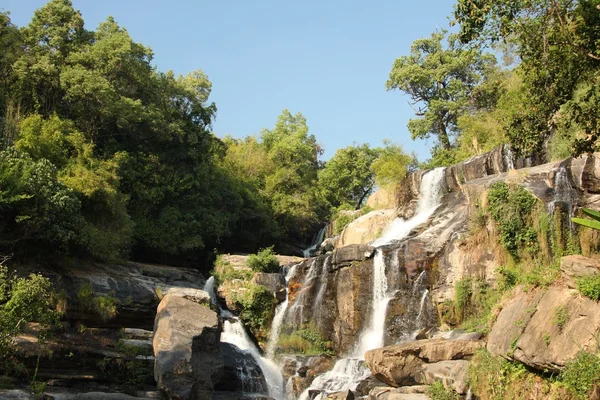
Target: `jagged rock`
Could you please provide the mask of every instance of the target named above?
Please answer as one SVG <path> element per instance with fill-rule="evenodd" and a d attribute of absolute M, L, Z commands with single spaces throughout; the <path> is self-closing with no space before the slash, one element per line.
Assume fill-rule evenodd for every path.
<path fill-rule="evenodd" d="M 153 337 L 153 331 L 133 328 L 124 328 L 123 331 L 123 337 L 128 339 L 149 340 L 151 341 Z"/>
<path fill-rule="evenodd" d="M 449 331 L 443 332 L 439 332 L 434 335 L 433 338 L 440 338 L 450 340 L 479 340 L 483 337 L 483 333 L 479 332 L 467 332 L 461 329 L 455 329 Z"/>
<path fill-rule="evenodd" d="M 361 244 L 353 244 L 334 250 L 332 256 L 332 264 L 337 267 L 342 266 L 346 266 L 350 264 L 354 261 L 362 261 L 369 258 L 373 256 L 374 251 L 373 247 Z"/>
<path fill-rule="evenodd" d="M 423 365 L 423 383 L 429 384 L 431 385 L 438 381 L 442 382 L 445 388 L 451 389 L 460 394 L 466 394 L 468 390 L 468 370 L 469 362 L 465 360 L 448 360 L 435 363 Z"/>
<path fill-rule="evenodd" d="M 577 288 L 577 279 L 581 277 L 600 274 L 600 262 L 580 255 L 572 255 L 563 257 L 562 256 L 560 266 L 565 285 L 571 288 Z"/>
<path fill-rule="evenodd" d="M 423 371 L 422 367 L 424 363 L 433 363 L 441 361 L 461 359 L 473 355 L 475 351 L 484 346 L 483 342 L 477 341 L 427 339 L 395 345 L 369 351 L 365 353 L 365 360 L 373 375 L 383 382 L 394 387 L 413 384 L 420 381 Z"/>
<path fill-rule="evenodd" d="M 369 400 L 427 400 L 430 398 L 426 395 L 428 386 L 406 386 L 404 387 L 395 388 L 385 387 L 377 387 L 371 390 L 368 397 Z"/>
<path fill-rule="evenodd" d="M 224 362 L 224 370 L 223 375 L 219 381 L 215 384 L 214 391 L 231 391 L 258 394 L 268 394 L 268 387 L 262 371 L 260 367 L 251 355 L 242 351 L 234 345 L 229 343 L 221 343 L 220 347 Z"/>
<path fill-rule="evenodd" d="M 278 273 L 268 273 L 256 272 L 252 279 L 254 283 L 264 286 L 268 291 L 272 292 L 279 302 L 284 301 L 286 296 L 285 278 L 282 274 Z"/>
<path fill-rule="evenodd" d="M 546 290 L 537 289 L 527 293 L 520 289 L 502 310 L 490 333 L 488 341 L 488 350 L 495 354 L 519 361 L 533 368 L 543 371 L 559 371 L 581 351 L 597 351 L 597 338 L 600 333 L 600 303 L 581 296 L 574 290 L 558 286 L 552 286 Z"/>
<path fill-rule="evenodd" d="M 356 219 L 346 226 L 338 238 L 335 248 L 341 248 L 353 244 L 367 244 L 378 238 L 388 225 L 392 221 L 396 215 L 395 209 L 386 209 L 384 210 L 378 210 L 370 212 Z"/>
<path fill-rule="evenodd" d="M 168 294 L 162 300 L 158 307 L 156 316 L 153 342 L 155 359 L 154 377 L 157 382 L 158 388 L 166 399 L 189 400 L 211 399 L 215 382 L 219 381 L 223 372 L 223 358 L 220 352 L 220 331 L 219 320 L 216 313 L 206 306 L 176 295 Z"/>

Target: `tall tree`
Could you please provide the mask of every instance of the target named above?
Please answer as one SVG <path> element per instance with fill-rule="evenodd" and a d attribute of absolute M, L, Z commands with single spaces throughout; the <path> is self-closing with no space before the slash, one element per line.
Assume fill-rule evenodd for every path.
<path fill-rule="evenodd" d="M 448 35 L 446 31 L 434 32 L 429 38 L 416 40 L 412 45 L 410 55 L 398 58 L 394 63 L 387 82 L 387 90 L 399 89 L 411 97 L 417 118 L 409 120 L 408 127 L 413 139 L 424 139 L 435 136 L 442 149 L 447 151 L 453 148 L 456 134 L 458 117 L 466 110 L 472 98 L 474 88 L 483 80 L 486 70 L 495 64 L 495 58 L 488 54 L 483 54 L 479 50 L 463 46 L 455 35 Z"/>
<path fill-rule="evenodd" d="M 318 173 L 319 187 L 321 192 L 331 207 L 336 208 L 342 205 L 350 205 L 358 209 L 362 206 L 367 196 L 371 193 L 375 183 L 375 175 L 371 168 L 372 163 L 378 155 L 378 150 L 371 148 L 367 143 L 359 146 L 350 146 L 337 150 L 333 156 Z"/>

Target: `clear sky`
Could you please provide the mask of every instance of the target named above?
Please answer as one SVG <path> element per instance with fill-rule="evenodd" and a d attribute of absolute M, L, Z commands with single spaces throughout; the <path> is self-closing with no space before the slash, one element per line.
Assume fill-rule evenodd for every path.
<path fill-rule="evenodd" d="M 186 73 L 201 67 L 213 84 L 211 99 L 219 108 L 213 131 L 219 136 L 229 135 L 241 137 L 258 133 L 263 128 L 271 128 L 285 107 L 293 113 L 300 112 L 306 117 L 310 130 L 325 148 L 324 158 L 329 159 L 337 149 L 356 143 L 369 143 L 374 146 L 381 145 L 382 139 L 389 138 L 418 154 L 421 160 L 428 159 L 430 143 L 412 141 L 405 125 L 414 114 L 406 97 L 398 91 L 387 92 L 384 86 L 395 58 L 408 53 L 413 40 L 427 36 L 436 29 L 447 28 L 454 0 L 403 1 L 307 0 L 294 2 L 282 0 L 72 0 L 75 8 L 82 12 L 87 29 L 95 29 L 100 22 L 110 15 L 126 28 L 134 40 L 152 48 L 158 69 Z M 28 23 L 34 11 L 47 1 L 41 0 L 1 0 L 0 10 L 10 11 L 13 24 L 24 25 Z"/>

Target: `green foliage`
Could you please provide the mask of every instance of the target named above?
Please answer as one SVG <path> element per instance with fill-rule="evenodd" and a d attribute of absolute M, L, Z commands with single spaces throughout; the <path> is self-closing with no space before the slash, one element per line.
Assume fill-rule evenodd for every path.
<path fill-rule="evenodd" d="M 378 155 L 378 149 L 371 149 L 367 143 L 359 146 L 350 146 L 337 150 L 333 156 L 318 173 L 318 183 L 321 193 L 325 198 L 330 207 L 336 208 L 344 204 L 351 204 L 357 209 L 361 207 L 369 194 L 372 192 L 375 182 L 375 175 L 371 165 Z"/>
<path fill-rule="evenodd" d="M 555 308 L 554 312 L 554 316 L 552 321 L 554 325 L 558 327 L 561 331 L 562 330 L 564 326 L 565 326 L 569 319 L 569 315 L 568 311 L 565 306 L 559 306 Z"/>
<path fill-rule="evenodd" d="M 0 264 L 0 370 L 5 372 L 11 367 L 12 363 L 9 359 L 13 351 L 13 343 L 12 339 L 24 327 L 30 322 L 39 322 L 42 329 L 39 334 L 40 343 L 50 335 L 52 329 L 57 326 L 59 319 L 59 313 L 55 311 L 51 299 L 52 286 L 49 280 L 37 274 L 32 274 L 25 278 L 10 274 L 5 266 Z"/>
<path fill-rule="evenodd" d="M 467 111 L 476 86 L 483 81 L 486 72 L 495 65 L 495 58 L 488 54 L 484 55 L 478 49 L 465 47 L 457 39 L 456 35 L 448 35 L 446 31 L 434 32 L 429 38 L 416 40 L 412 45 L 410 55 L 398 58 L 393 65 L 387 84 L 387 90 L 398 89 L 408 94 L 419 108 L 416 113 L 419 118 L 409 120 L 408 127 L 413 139 L 419 138 L 425 139 L 433 135 L 437 138 L 439 147 L 446 152 L 451 151 L 455 144 L 453 138 L 457 133 L 458 117 Z M 434 160 L 441 157 L 434 155 Z"/>
<path fill-rule="evenodd" d="M 500 239 L 503 245 L 506 249 L 514 258 L 518 260 L 520 256 L 519 252 L 522 247 L 526 246 L 530 247 L 535 245 L 537 238 L 537 232 L 532 228 L 531 217 L 532 212 L 537 203 L 537 199 L 524 188 L 520 186 L 512 187 L 503 182 L 496 182 L 491 186 L 487 197 L 488 205 L 488 209 L 492 217 L 498 224 L 500 228 Z"/>
<path fill-rule="evenodd" d="M 560 381 L 579 399 L 586 399 L 588 393 L 594 385 L 600 385 L 600 358 L 596 355 L 581 351 L 573 361 L 569 362 L 560 375 Z"/>
<path fill-rule="evenodd" d="M 84 309 L 98 314 L 103 322 L 106 322 L 116 317 L 119 303 L 118 299 L 108 295 L 96 295 L 90 282 L 84 282 L 79 288 L 77 294 L 77 300 L 80 306 Z"/>
<path fill-rule="evenodd" d="M 573 222 L 583 226 L 589 227 L 600 231 L 600 213 L 594 210 L 583 208 L 582 211 L 593 219 L 573 218 L 572 219 Z"/>
<path fill-rule="evenodd" d="M 253 271 L 258 272 L 274 273 L 279 271 L 280 265 L 278 260 L 273 251 L 273 247 L 269 247 L 261 250 L 258 253 L 249 255 L 247 260 L 247 264 Z"/>
<path fill-rule="evenodd" d="M 242 280 L 249 280 L 252 276 L 252 272 L 250 271 L 239 269 L 234 268 L 228 261 L 226 261 L 223 255 L 218 255 L 215 261 L 213 269 L 211 274 L 219 284 L 237 279 Z"/>
<path fill-rule="evenodd" d="M 455 392 L 449 389 L 446 389 L 441 381 L 436 381 L 434 384 L 429 386 L 427 390 L 427 393 L 430 399 L 435 400 L 458 400 L 463 398 Z"/>
<path fill-rule="evenodd" d="M 333 348 L 331 342 L 325 341 L 314 325 L 309 325 L 296 330 L 291 330 L 284 327 L 281 331 L 286 332 L 290 331 L 290 333 L 282 333 L 277 344 L 277 352 L 284 354 L 320 355 L 325 354 L 333 354 Z"/>
<path fill-rule="evenodd" d="M 374 174 L 375 183 L 380 187 L 396 187 L 402 180 L 410 169 L 415 167 L 416 159 L 415 155 L 408 155 L 399 144 L 396 144 L 385 138 L 383 147 L 378 150 L 377 158 L 372 161 L 371 168 Z"/>
<path fill-rule="evenodd" d="M 248 283 L 243 291 L 234 297 L 234 301 L 240 305 L 241 311 L 239 315 L 240 319 L 244 322 L 247 327 L 258 336 L 264 336 L 272 320 L 277 302 L 271 293 L 263 286 L 252 283 Z"/>
<path fill-rule="evenodd" d="M 600 301 L 600 275 L 596 274 L 596 275 L 587 276 L 577 279 L 577 286 L 578 290 L 583 296 L 587 297 L 596 301 Z"/>

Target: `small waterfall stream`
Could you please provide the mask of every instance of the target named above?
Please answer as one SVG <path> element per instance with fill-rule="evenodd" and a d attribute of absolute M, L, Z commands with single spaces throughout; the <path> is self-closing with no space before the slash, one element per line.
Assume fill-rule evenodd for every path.
<path fill-rule="evenodd" d="M 229 343 L 237 347 L 241 351 L 250 355 L 256 362 L 260 368 L 267 383 L 269 395 L 275 399 L 283 399 L 285 395 L 284 382 L 278 366 L 269 359 L 262 357 L 259 350 L 250 338 L 247 333 L 242 322 L 230 312 L 218 306 L 215 290 L 215 286 L 214 277 L 211 276 L 205 283 L 203 290 L 209 293 L 212 302 L 219 307 L 219 316 L 224 319 L 224 324 L 223 331 L 221 335 L 221 342 Z M 245 379 L 251 379 L 251 377 L 246 376 L 243 370 L 238 372 L 238 376 L 243 383 Z M 250 383 L 247 386 L 251 389 L 254 385 Z"/>
<path fill-rule="evenodd" d="M 302 251 L 305 258 L 307 258 L 311 257 L 311 253 L 323 242 L 325 234 L 326 228 L 328 226 L 324 226 L 314 237 L 310 246 Z"/>
<path fill-rule="evenodd" d="M 267 347 L 266 355 L 268 359 L 273 360 L 279 337 L 281 330 L 281 326 L 288 308 L 289 300 L 288 282 L 294 277 L 297 269 L 297 264 L 289 268 L 286 274 L 285 281 L 286 292 L 286 296 L 285 301 L 278 305 L 275 311 L 275 314 L 272 322 L 270 335 Z"/>
<path fill-rule="evenodd" d="M 316 378 L 308 389 L 301 394 L 300 400 L 306 400 L 310 390 L 320 390 L 326 392 L 335 392 L 349 389 L 354 391 L 360 382 L 370 376 L 370 372 L 363 362 L 365 352 L 383 346 L 387 306 L 391 296 L 388 289 L 385 260 L 381 247 L 396 241 L 402 240 L 415 228 L 427 221 L 440 204 L 441 196 L 441 182 L 444 176 L 444 168 L 437 168 L 423 175 L 420 187 L 420 196 L 415 215 L 407 221 L 397 217 L 380 238 L 370 244 L 377 248 L 375 254 L 373 262 L 373 307 L 370 324 L 365 330 L 350 357 L 338 360 L 332 370 Z M 421 298 L 419 314 L 421 314 L 428 294 L 426 289 Z M 415 291 L 424 277 L 424 272 L 416 279 L 420 283 L 414 286 Z M 392 260 L 392 264 L 397 266 L 396 262 Z"/>

